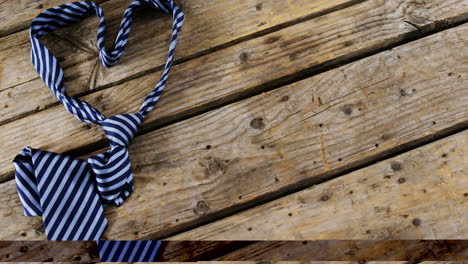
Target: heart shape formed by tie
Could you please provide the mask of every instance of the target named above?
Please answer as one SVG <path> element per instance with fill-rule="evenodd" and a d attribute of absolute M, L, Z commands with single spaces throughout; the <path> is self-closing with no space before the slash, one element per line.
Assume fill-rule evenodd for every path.
<path fill-rule="evenodd" d="M 74 2 L 47 9 L 34 19 L 30 28 L 30 39 L 32 63 L 42 79 L 68 111 L 84 122 L 101 125 L 110 144 L 110 150 L 88 158 L 87 162 L 62 154 L 26 147 L 13 160 L 17 189 L 26 216 L 43 216 L 46 235 L 49 240 L 99 240 L 108 224 L 104 214 L 103 205 L 113 203 L 119 207 L 134 189 L 132 172 L 127 148 L 147 114 L 153 109 L 165 86 L 172 63 L 178 35 L 185 16 L 172 0 L 134 0 L 125 11 L 112 52 L 107 52 L 104 44 L 105 22 L 102 9 L 95 3 L 88 1 Z M 107 118 L 94 107 L 83 101 L 67 95 L 64 85 L 63 71 L 55 57 L 38 39 L 50 32 L 81 20 L 96 13 L 100 20 L 97 37 L 100 61 L 107 68 L 117 63 L 126 46 L 134 9 L 146 4 L 173 15 L 172 35 L 168 56 L 162 76 L 153 91 L 148 95 L 137 113 L 120 114 Z"/>

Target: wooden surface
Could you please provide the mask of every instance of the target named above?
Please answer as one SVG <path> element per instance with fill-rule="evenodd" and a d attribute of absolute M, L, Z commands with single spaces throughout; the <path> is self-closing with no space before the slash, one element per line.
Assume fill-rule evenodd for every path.
<path fill-rule="evenodd" d="M 400 240 L 396 241 L 388 240 L 377 241 L 373 240 L 364 241 L 356 240 L 345 241 L 323 240 L 318 241 L 267 241 L 257 242 L 253 244 L 215 259 L 219 261 L 241 260 L 256 261 L 295 261 L 320 260 L 325 261 L 329 260 L 352 261 L 379 261 L 401 261 L 444 260 L 467 260 L 466 251 L 468 248 L 468 243 L 456 241 L 422 241 Z"/>
<path fill-rule="evenodd" d="M 0 2 L 0 23 L 1 27 L 0 32 L 0 37 L 2 37 L 28 28 L 33 18 L 38 14 L 43 11 L 51 7 L 52 7 L 70 2 L 66 0 L 37 0 L 33 1 L 23 0 L 17 1 L 4 1 Z M 92 0 L 99 4 L 104 2 L 108 0 Z"/>
<path fill-rule="evenodd" d="M 468 202 L 466 187 L 468 183 L 466 157 L 468 138 L 468 130 L 417 149 L 318 185 L 202 227 L 181 234 L 170 239 L 190 240 L 197 239 L 248 240 L 258 240 L 267 237 L 273 240 L 350 239 L 412 239 L 420 237 L 431 239 L 463 239 L 468 233 L 468 213 L 466 209 Z"/>
<path fill-rule="evenodd" d="M 454 240 L 384 240 L 380 241 L 370 240 L 321 240 L 317 241 L 258 241 L 254 242 L 242 241 L 163 241 L 158 251 L 157 262 L 169 262 L 222 261 L 265 261 L 273 262 L 284 261 L 322 261 L 333 260 L 362 262 L 367 261 L 398 261 L 402 264 L 409 261 L 438 260 L 467 260 L 468 241 Z M 99 261 L 99 255 L 96 241 L 0 241 L 0 261 L 15 262 L 24 260 L 35 261 L 55 262 L 59 261 L 70 262 Z"/>
<path fill-rule="evenodd" d="M 417 28 L 401 21 L 406 19 L 408 12 L 424 15 L 426 19 L 420 22 L 422 28 L 431 28 L 441 24 L 461 20 L 468 12 L 468 4 L 462 0 L 449 6 L 445 2 L 436 1 L 421 5 L 409 2 L 397 9 L 398 0 L 386 1 L 379 0 L 367 2 L 334 12 L 234 46 L 189 61 L 173 67 L 169 78 L 170 84 L 165 91 L 165 95 L 158 103 L 158 108 L 146 118 L 142 130 L 147 131 L 172 121 L 179 120 L 249 94 L 272 88 L 272 81 L 284 78 L 295 78 L 298 72 L 315 70 L 361 56 L 372 50 L 388 46 L 412 38 L 419 32 Z M 0 134 L 2 138 L 15 139 L 6 142 L 0 156 L 0 179 L 11 179 L 13 174 L 12 159 L 26 144 L 36 148 L 46 148 L 51 151 L 62 152 L 77 149 L 87 149 L 106 145 L 105 136 L 100 127 L 86 125 L 64 110 L 62 104 L 52 108 L 3 125 Z M 137 111 L 143 100 L 160 77 L 161 73 L 157 72 L 89 95 L 83 98 L 108 116 L 126 112 Z M 16 101 L 13 105 L 13 97 L 5 101 L 8 107 L 3 109 L 7 111 L 17 105 L 35 105 L 26 96 L 17 95 L 27 101 Z M 30 90 L 34 84 L 28 81 L 27 85 L 28 93 L 34 95 L 33 101 L 40 97 Z M 39 90 L 56 101 L 51 93 L 45 86 Z M 50 131 L 49 126 L 55 126 L 63 128 Z M 376 12 L 376 16 L 367 16 L 371 12 Z M 15 93 L 21 90 L 15 89 L 9 92 Z M 118 65 L 126 65 L 124 60 Z"/>
<path fill-rule="evenodd" d="M 50 262 L 54 261 L 75 262 L 79 261 L 83 262 L 87 261 L 99 261 L 99 254 L 96 242 L 92 241 L 72 241 L 74 242 L 66 241 L 0 241 L 0 261 L 5 261 L 5 263 L 26 261 L 31 262 Z"/>
<path fill-rule="evenodd" d="M 146 239 L 150 238 L 195 239 L 386 239 L 467 238 L 467 164 L 465 156 L 468 119 L 468 2 L 463 0 L 427 1 L 392 0 L 339 0 L 243 1 L 236 3 L 224 0 L 196 1 L 178 1 L 186 15 L 167 89 L 129 148 L 135 179 L 135 191 L 122 207 L 105 209 L 109 224 L 104 239 Z M 22 11 L 4 21 L 0 41 L 0 135 L 3 141 L 0 158 L 0 239 L 20 240 L 45 239 L 40 218 L 24 217 L 13 179 L 12 159 L 25 145 L 85 157 L 103 150 L 108 145 L 100 127 L 84 124 L 68 113 L 38 77 L 30 62 L 27 25 L 40 10 L 40 2 L 22 9 L 7 2 L 2 4 Z M 108 116 L 137 110 L 144 97 L 154 86 L 161 74 L 170 35 L 170 16 L 150 10 L 138 11 L 128 46 L 118 66 L 106 70 L 98 63 L 95 35 L 97 19 L 91 18 L 46 37 L 42 41 L 53 51 L 65 69 L 67 91 L 88 101 Z M 109 40 L 115 35 L 123 11 L 131 1 L 107 0 L 102 3 L 106 16 Z"/>
<path fill-rule="evenodd" d="M 167 235 L 188 224 L 192 225 L 222 211 L 281 192 L 290 191 L 295 185 L 310 184 L 351 167 L 363 164 L 396 148 L 437 134 L 454 127 L 467 116 L 467 92 L 465 79 L 458 74 L 466 71 L 466 64 L 461 60 L 459 50 L 465 49 L 467 26 L 463 25 L 318 75 L 295 84 L 277 89 L 138 137 L 130 147 L 136 187 L 140 191 L 131 196 L 124 207 L 108 209 L 106 213 L 111 224 L 106 233 L 108 239 L 133 239 Z M 6 214 L 1 217 L 0 235 L 6 239 L 22 239 L 17 233 L 24 231 L 30 239 L 43 238 L 35 229 L 41 220 L 23 216 L 13 180 L 0 185 L 4 194 L 0 205 Z M 428 234 L 407 234 L 414 238 L 425 238 Z"/>

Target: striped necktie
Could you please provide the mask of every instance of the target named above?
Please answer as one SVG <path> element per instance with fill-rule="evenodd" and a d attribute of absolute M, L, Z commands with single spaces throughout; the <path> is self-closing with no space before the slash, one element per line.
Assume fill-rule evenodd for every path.
<path fill-rule="evenodd" d="M 155 257 L 161 244 L 161 241 L 97 241 L 97 244 L 101 262 L 151 262 L 155 260 Z"/>
<path fill-rule="evenodd" d="M 32 62 L 41 78 L 65 107 L 70 112 L 83 122 L 101 125 L 110 144 L 110 149 L 104 153 L 91 157 L 86 161 L 73 158 L 65 155 L 27 147 L 15 157 L 14 161 L 16 186 L 26 216 L 42 216 L 48 240 L 99 240 L 108 225 L 102 207 L 111 203 L 120 206 L 134 189 L 133 179 L 127 147 L 133 138 L 146 115 L 153 109 L 165 86 L 173 59 L 177 39 L 184 17 L 183 12 L 170 0 L 135 0 L 125 11 L 112 52 L 107 52 L 104 44 L 105 22 L 102 9 L 96 4 L 89 1 L 75 2 L 51 8 L 43 12 L 34 19 L 30 28 L 30 38 Z M 126 46 L 134 9 L 144 5 L 148 5 L 173 15 L 172 36 L 167 61 L 161 78 L 152 92 L 148 95 L 137 113 L 120 114 L 107 118 L 95 108 L 84 101 L 68 96 L 65 90 L 63 71 L 55 57 L 38 39 L 50 32 L 81 20 L 96 13 L 100 20 L 97 36 L 100 60 L 104 67 L 111 67 L 118 61 Z"/>

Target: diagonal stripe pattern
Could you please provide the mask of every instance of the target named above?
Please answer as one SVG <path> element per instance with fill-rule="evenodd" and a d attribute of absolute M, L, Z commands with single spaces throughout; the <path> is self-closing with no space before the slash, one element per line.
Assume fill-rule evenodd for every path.
<path fill-rule="evenodd" d="M 165 86 L 172 63 L 177 40 L 184 18 L 183 12 L 170 0 L 134 0 L 125 11 L 112 52 L 107 52 L 104 44 L 105 24 L 103 11 L 97 4 L 89 1 L 74 2 L 47 9 L 36 17 L 31 24 L 30 31 L 31 56 L 33 64 L 42 79 L 68 111 L 84 122 L 101 125 L 110 144 L 110 150 L 91 157 L 86 161 L 77 159 L 61 154 L 27 147 L 13 159 L 17 189 L 26 216 L 42 216 L 48 240 L 99 240 L 108 224 L 102 207 L 112 203 L 119 207 L 134 189 L 133 177 L 127 148 L 147 114 L 153 109 Z M 83 101 L 67 95 L 64 84 L 64 74 L 56 58 L 39 40 L 43 36 L 55 30 L 77 22 L 94 14 L 99 17 L 99 25 L 97 33 L 97 43 L 101 63 L 106 67 L 110 67 L 117 63 L 125 48 L 130 31 L 133 11 L 144 4 L 173 15 L 173 24 L 168 56 L 162 76 L 153 91 L 148 95 L 137 113 L 120 114 L 107 118 L 94 107 Z"/>
<path fill-rule="evenodd" d="M 91 170 L 86 162 L 61 154 L 34 149 L 27 147 L 14 159 L 16 183 L 20 198 L 27 216 L 43 216 L 44 226 L 48 240 L 90 240 L 95 239 L 106 229 L 107 221 L 104 216 L 103 208 L 95 188 Z"/>
<path fill-rule="evenodd" d="M 97 244 L 101 262 L 153 262 L 162 242 L 156 240 L 142 241 L 106 241 L 98 241 Z"/>
<path fill-rule="evenodd" d="M 104 153 L 89 158 L 88 162 L 96 176 L 96 184 L 102 201 L 106 204 L 113 202 L 119 207 L 134 189 L 133 183 L 133 179 L 127 147 L 130 142 L 133 138 L 144 117 L 139 114 L 123 114 L 110 117 L 102 122 L 102 126 L 110 143 L 110 149 Z"/>

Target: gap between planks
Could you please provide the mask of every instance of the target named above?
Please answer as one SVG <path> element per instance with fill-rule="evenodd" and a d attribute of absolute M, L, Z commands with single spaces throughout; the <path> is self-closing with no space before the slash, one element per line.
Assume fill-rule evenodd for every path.
<path fill-rule="evenodd" d="M 466 78 L 463 74 L 467 67 L 459 57 L 464 54 L 468 24 L 450 29 L 301 81 L 172 125 L 136 138 L 129 149 L 135 177 L 135 192 L 122 207 L 105 210 L 110 224 L 106 234 L 109 239 L 141 239 L 166 237 L 226 216 L 259 203 L 267 197 L 302 188 L 304 182 L 311 184 L 329 177 L 321 162 L 322 154 L 319 136 L 323 135 L 330 174 L 373 161 L 381 155 L 418 142 L 422 144 L 441 136 L 466 128 L 467 110 Z M 0 204 L 0 238 L 5 239 L 25 239 L 17 235 L 21 232 L 29 239 L 42 239 L 44 234 L 37 232 L 40 219 L 23 216 L 13 182 L 0 184 L 3 195 Z"/>
<path fill-rule="evenodd" d="M 337 66 L 414 39 L 421 36 L 415 28 L 403 26 L 399 18 L 406 19 L 401 10 L 390 9 L 397 2 L 387 1 L 383 7 L 378 0 L 367 3 L 360 4 L 292 26 L 257 39 L 253 39 L 174 67 L 171 74 L 174 79 L 159 103 L 156 112 L 149 115 L 142 126 L 140 134 L 174 123 L 250 96 L 306 77 L 329 68 Z M 64 110 L 61 105 L 5 125 L 2 138 L 11 138 L 0 155 L 0 180 L 12 179 L 13 173 L 10 159 L 24 147 L 22 142 L 30 142 L 34 147 L 41 148 L 48 145 L 51 151 L 71 153 L 76 156 L 94 151 L 106 145 L 105 136 L 98 126 L 88 126 L 78 121 Z M 143 77 L 115 87 L 83 97 L 107 115 L 123 112 L 130 112 L 138 108 L 139 101 L 146 95 L 147 91 L 133 88 L 143 86 L 149 87 L 158 79 L 158 75 Z M 408 4 L 404 9 L 421 12 L 428 12 L 427 16 L 434 15 L 437 19 L 428 18 L 419 27 L 431 34 L 441 29 L 438 25 L 445 21 L 451 26 L 461 23 L 467 16 L 468 9 L 461 8 L 456 10 L 439 7 L 431 12 L 432 4 L 424 6 Z M 268 50 L 281 48 L 284 44 L 287 49 L 278 52 L 278 59 L 270 54 L 269 66 L 254 58 L 263 56 Z M 347 24 L 356 24 L 353 32 L 332 30 L 341 25 L 346 29 Z M 362 19 L 370 10 L 382 12 L 378 18 Z M 308 52 L 304 52 L 296 43 L 302 39 L 307 39 Z M 60 127 L 67 126 L 61 131 L 50 131 L 47 136 L 43 132 L 53 125 Z M 243 54 L 250 54 L 246 63 L 238 63 Z M 289 62 L 284 59 L 295 57 L 296 52 L 303 54 L 297 58 Z M 223 72 L 218 71 L 220 65 L 231 65 Z M 370 28 L 362 23 L 378 23 L 375 27 Z M 335 24 L 328 23 L 336 18 L 341 18 Z M 44 124 L 47 119 L 47 128 L 41 128 Z M 270 80 L 270 76 L 275 76 L 275 81 Z M 246 74 L 256 77 L 245 78 Z M 69 141 L 71 137 L 75 138 L 74 142 Z M 388 16 L 392 24 L 386 20 Z M 328 38 L 322 40 L 320 36 Z M 225 79 L 226 75 L 232 79 Z"/>

